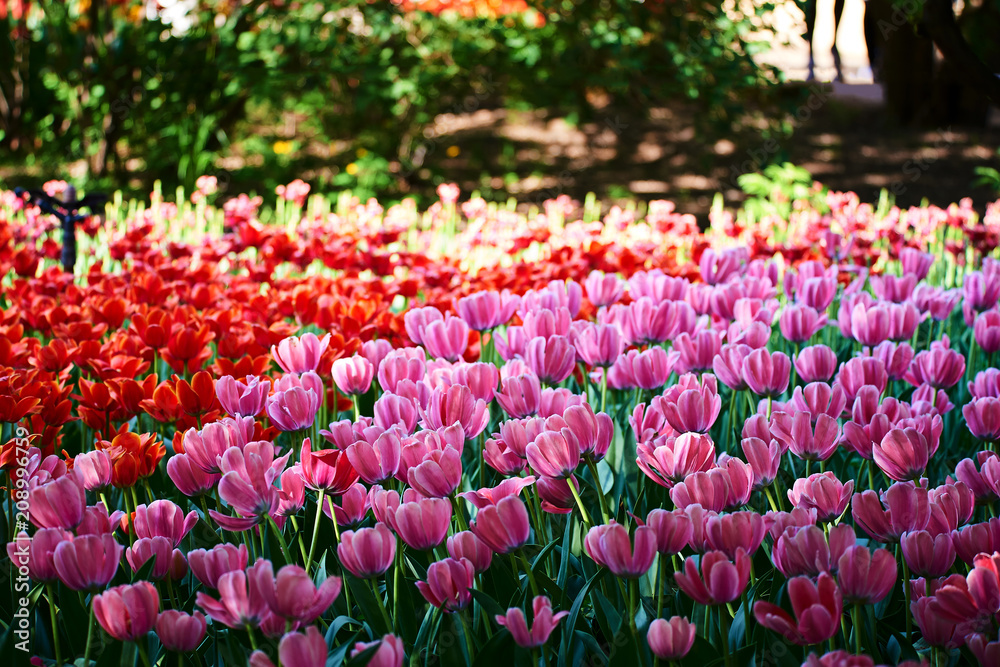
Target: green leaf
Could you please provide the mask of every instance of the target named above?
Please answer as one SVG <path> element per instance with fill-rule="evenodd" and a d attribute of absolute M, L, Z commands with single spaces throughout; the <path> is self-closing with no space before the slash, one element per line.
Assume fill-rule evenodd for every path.
<path fill-rule="evenodd" d="M 505 629 L 501 629 L 479 649 L 473 663 L 473 667 L 508 667 L 511 663 L 511 657 L 514 653 L 516 648 L 511 634 Z"/>
<path fill-rule="evenodd" d="M 607 571 L 605 568 L 601 568 L 596 574 L 591 577 L 578 593 L 564 627 L 564 640 L 561 645 L 558 663 L 560 667 L 566 667 L 567 663 L 567 659 L 570 652 L 572 639 L 579 617 L 583 605 L 592 587 L 604 576 Z"/>
<path fill-rule="evenodd" d="M 392 628 L 387 628 L 379 607 L 372 590 L 367 581 L 357 579 L 345 571 L 342 576 L 350 588 L 353 598 L 363 612 L 365 623 L 372 629 L 374 636 L 380 636 L 392 631 Z"/>

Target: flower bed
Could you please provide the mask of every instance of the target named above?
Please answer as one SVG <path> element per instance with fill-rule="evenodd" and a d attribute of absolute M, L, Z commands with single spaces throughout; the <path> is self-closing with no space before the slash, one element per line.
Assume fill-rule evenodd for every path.
<path fill-rule="evenodd" d="M 830 193 L 790 205 L 788 219 L 715 210 L 707 232 L 665 202 L 600 213 L 561 196 L 530 216 L 443 188 L 428 211 L 342 198 L 332 207 L 299 181 L 282 188 L 274 211 L 244 195 L 215 208 L 209 178 L 188 201 L 112 205 L 104 219 L 83 222 L 76 279 L 60 271 L 54 221 L 9 192 L 0 194 L 0 262 L 4 283 L 0 324 L 0 461 L 9 493 L 3 514 L 14 599 L 4 601 L 4 654 L 63 664 L 404 664 L 633 664 L 738 665 L 997 664 L 1000 659 L 1000 524 L 994 516 L 1000 489 L 1000 372 L 994 365 L 1000 342 L 1000 202 L 979 216 L 968 201 L 948 208 L 873 208 L 849 193 Z"/>

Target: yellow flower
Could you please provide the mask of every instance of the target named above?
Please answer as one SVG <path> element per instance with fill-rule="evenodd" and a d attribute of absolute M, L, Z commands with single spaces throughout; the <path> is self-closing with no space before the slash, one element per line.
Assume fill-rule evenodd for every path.
<path fill-rule="evenodd" d="M 455 145 L 447 147 L 446 152 L 447 156 L 452 158 L 457 157 L 460 153 L 460 148 Z"/>
<path fill-rule="evenodd" d="M 284 155 L 290 153 L 292 150 L 293 146 L 291 141 L 283 140 L 278 141 L 274 142 L 272 149 L 275 154 L 280 155 Z"/>
<path fill-rule="evenodd" d="M 358 173 L 359 169 L 357 164 L 352 162 L 345 166 L 345 170 L 347 174 L 353 176 Z"/>

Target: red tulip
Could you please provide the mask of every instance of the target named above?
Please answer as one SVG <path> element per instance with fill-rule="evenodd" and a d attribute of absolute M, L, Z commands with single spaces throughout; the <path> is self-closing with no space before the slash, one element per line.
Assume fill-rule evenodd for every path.
<path fill-rule="evenodd" d="M 842 595 L 834 579 L 828 573 L 821 573 L 816 584 L 807 577 L 795 577 L 788 582 L 788 593 L 794 612 L 794 617 L 772 603 L 761 601 L 756 602 L 754 606 L 754 615 L 760 624 L 783 635 L 786 639 L 799 645 L 817 644 L 833 637 L 840 628 L 840 621 L 843 609 Z"/>

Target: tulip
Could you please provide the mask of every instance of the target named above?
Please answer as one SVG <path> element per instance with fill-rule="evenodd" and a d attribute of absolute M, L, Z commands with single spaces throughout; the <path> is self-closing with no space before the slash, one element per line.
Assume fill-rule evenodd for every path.
<path fill-rule="evenodd" d="M 524 359 L 530 369 L 537 375 L 541 382 L 551 385 L 560 383 L 571 375 L 575 366 L 575 350 L 566 336 L 553 336 L 545 338 L 539 336 L 530 340 L 525 350 Z"/>
<path fill-rule="evenodd" d="M 447 534 L 452 512 L 451 504 L 448 500 L 429 498 L 412 502 L 404 502 L 392 513 L 387 515 L 388 523 L 407 546 L 420 551 L 427 551 L 442 543 Z"/>
<path fill-rule="evenodd" d="M 781 462 L 782 450 L 777 440 L 771 440 L 769 444 L 756 437 L 751 437 L 740 440 L 744 455 L 754 474 L 754 489 L 763 488 L 771 485 L 777 477 Z"/>
<path fill-rule="evenodd" d="M 826 326 L 828 318 L 825 313 L 821 314 L 815 309 L 805 305 L 789 305 L 783 311 L 779 320 L 779 326 L 783 337 L 790 342 L 797 343 L 806 342 Z"/>
<path fill-rule="evenodd" d="M 816 584 L 807 577 L 795 577 L 788 582 L 788 593 L 794 612 L 794 618 L 778 606 L 768 602 L 759 601 L 754 604 L 754 614 L 758 622 L 765 627 L 780 633 L 788 640 L 799 645 L 817 644 L 833 637 L 840 628 L 840 621 L 843 609 L 842 595 L 834 579 L 828 573 L 821 573 Z"/>
<path fill-rule="evenodd" d="M 327 334 L 321 339 L 312 333 L 307 333 L 299 337 L 288 337 L 284 339 L 276 346 L 271 347 L 272 357 L 285 372 L 299 374 L 309 371 L 316 371 L 322 356 L 328 347 L 331 334 Z"/>
<path fill-rule="evenodd" d="M 775 566 L 786 578 L 802 575 L 816 576 L 822 572 L 833 572 L 837 569 L 839 560 L 846 551 L 855 545 L 856 537 L 852 528 L 846 524 L 839 525 L 830 530 L 828 538 L 818 526 L 810 524 L 802 526 L 788 526 L 776 540 L 771 556 Z"/>
<path fill-rule="evenodd" d="M 184 453 L 172 455 L 168 460 L 166 467 L 167 475 L 182 494 L 189 497 L 193 497 L 206 494 L 212 490 L 221 478 L 221 474 L 206 472 L 200 467 L 194 463 L 192 458 Z"/>
<path fill-rule="evenodd" d="M 378 383 L 384 392 L 397 393 L 397 388 L 403 381 L 420 382 L 426 375 L 426 365 L 421 348 L 405 348 L 396 350 L 387 355 L 380 364 L 377 373 Z M 407 349 L 420 350 L 419 354 L 415 356 L 405 351 Z"/>
<path fill-rule="evenodd" d="M 273 578 L 270 561 L 259 560 L 246 571 L 238 570 L 227 572 L 219 577 L 217 582 L 218 600 L 202 592 L 196 593 L 196 604 L 213 620 L 234 629 L 258 626 L 271 612 L 263 591 L 268 586 L 273 587 Z"/>
<path fill-rule="evenodd" d="M 919 479 L 923 474 L 928 462 L 930 454 L 927 438 L 915 429 L 911 428 L 894 428 L 885 435 L 881 442 L 876 444 L 873 449 L 873 460 L 886 475 L 897 481 L 906 481 Z"/>
<path fill-rule="evenodd" d="M 95 450 L 90 452 L 78 454 L 74 459 L 73 470 L 85 490 L 90 491 L 100 491 L 106 488 L 111 484 L 112 474 L 112 461 L 107 452 L 102 450 Z"/>
<path fill-rule="evenodd" d="M 322 397 L 311 389 L 307 390 L 302 387 L 292 387 L 286 390 L 277 392 L 268 398 L 266 405 L 266 414 L 271 421 L 280 431 L 297 431 L 311 427 L 318 411 Z"/>
<path fill-rule="evenodd" d="M 796 479 L 792 489 L 787 492 L 788 498 L 793 505 L 805 509 L 817 509 L 819 521 L 829 521 L 835 519 L 844 513 L 850 501 L 854 485 L 854 479 L 845 484 L 841 483 L 831 471 L 823 473 L 816 473 L 807 478 Z"/>
<path fill-rule="evenodd" d="M 347 447 L 346 452 L 346 458 L 361 479 L 372 485 L 382 483 L 396 475 L 400 466 L 402 443 L 399 433 L 389 430 L 379 435 L 372 444 L 364 440 L 357 441 Z M 383 398 L 390 395 L 386 393 Z"/>
<path fill-rule="evenodd" d="M 947 389 L 957 384 L 964 374 L 966 367 L 966 361 L 963 355 L 956 351 L 949 348 L 949 342 L 946 335 L 943 340 L 932 343 L 931 349 L 917 353 L 905 377 L 906 381 L 915 387 L 925 383 L 936 389 Z"/>
<path fill-rule="evenodd" d="M 657 552 L 662 555 L 669 556 L 680 553 L 690 542 L 693 534 L 693 527 L 691 519 L 684 513 L 678 510 L 671 512 L 661 509 L 653 509 L 647 516 L 645 525 L 652 529 L 655 536 Z"/>
<path fill-rule="evenodd" d="M 485 430 L 489 422 L 490 415 L 486 401 L 475 398 L 468 387 L 461 385 L 453 385 L 444 390 L 439 388 L 432 391 L 426 405 L 417 406 L 424 427 L 430 429 L 441 429 L 460 424 L 467 439 L 473 439 Z"/>
<path fill-rule="evenodd" d="M 92 591 L 105 588 L 116 574 L 124 548 L 116 542 L 111 532 L 100 535 L 84 535 L 60 542 L 53 553 L 53 564 L 60 580 L 70 589 L 80 591 Z"/>
<path fill-rule="evenodd" d="M 274 576 L 270 561 L 263 560 L 254 565 L 258 570 L 256 580 L 259 592 L 272 612 L 290 622 L 308 625 L 313 623 L 330 608 L 343 587 L 341 577 L 328 577 L 317 587 L 304 569 L 296 565 L 285 565 Z"/>
<path fill-rule="evenodd" d="M 814 425 L 809 412 L 797 410 L 793 413 L 783 412 L 774 412 L 771 416 L 771 434 L 787 450 L 804 460 L 827 460 L 835 453 L 840 440 L 840 430 L 837 419 L 825 414 L 818 415 Z"/>
<path fill-rule="evenodd" d="M 448 538 L 447 543 L 448 555 L 457 560 L 466 559 L 471 562 L 477 575 L 487 570 L 490 566 L 494 550 L 484 542 L 471 531 L 462 531 Z"/>
<path fill-rule="evenodd" d="M 303 481 L 308 488 L 315 490 L 322 490 L 328 494 L 335 496 L 344 493 L 357 482 L 359 475 L 351 464 L 349 456 L 343 451 L 331 449 L 312 451 L 311 440 L 307 438 L 303 441 L 300 453 L 300 465 Z"/>
<path fill-rule="evenodd" d="M 671 387 L 662 396 L 653 398 L 652 404 L 663 414 L 668 424 L 679 433 L 707 433 L 715 422 L 721 410 L 721 399 L 718 395 L 717 386 L 714 376 L 706 374 L 702 379 L 702 383 L 699 388 L 697 379 L 694 375 L 686 374 L 679 379 L 678 384 Z"/>
<path fill-rule="evenodd" d="M 575 477 L 571 476 L 565 479 L 541 477 L 536 482 L 536 487 L 541 503 L 541 509 L 547 513 L 558 514 L 569 514 L 576 506 L 574 491 L 579 494 L 579 484 Z M 569 488 L 571 483 L 574 489 Z"/>
<path fill-rule="evenodd" d="M 279 664 L 299 667 L 325 667 L 329 656 L 329 650 L 323 634 L 314 626 L 308 626 L 304 634 L 300 632 L 288 632 L 282 636 L 278 646 Z M 275 667 L 266 654 L 259 650 L 253 652 L 249 660 L 250 667 Z"/>
<path fill-rule="evenodd" d="M 636 527 L 634 538 L 634 547 L 631 543 L 627 528 L 612 520 L 609 524 L 596 526 L 590 529 L 585 537 L 584 546 L 587 553 L 597 564 L 607 568 L 616 576 L 629 579 L 641 578 L 650 568 L 656 555 L 657 543 L 656 535 L 653 530 L 647 526 Z"/>
<path fill-rule="evenodd" d="M 749 355 L 752 350 L 748 345 L 738 344 L 727 344 L 722 346 L 719 354 L 713 359 L 713 370 L 718 380 L 734 391 L 741 391 L 748 388 L 742 374 L 742 368 L 743 360 Z"/>
<path fill-rule="evenodd" d="M 379 641 L 366 643 L 362 642 L 356 643 L 351 653 L 352 658 L 377 645 L 378 648 L 368 661 L 368 667 L 402 667 L 405 656 L 403 640 L 392 634 L 386 634 Z"/>
<path fill-rule="evenodd" d="M 533 614 L 532 628 L 528 630 L 526 618 L 522 610 L 517 607 L 508 608 L 506 615 L 496 615 L 495 619 L 498 624 L 508 629 L 517 645 L 523 648 L 533 649 L 544 645 L 548 640 L 552 632 L 563 618 L 570 614 L 566 610 L 553 614 L 551 603 L 547 596 L 537 596 L 532 600 Z"/>
<path fill-rule="evenodd" d="M 381 338 L 363 342 L 361 353 L 372 365 L 376 370 L 380 367 L 381 363 L 394 349 L 393 345 L 388 340 Z"/>
<path fill-rule="evenodd" d="M 332 366 L 332 374 L 333 380 L 340 392 L 349 396 L 364 394 L 368 391 L 375 373 L 375 369 L 371 362 L 363 356 L 356 354 L 351 357 L 337 359 Z"/>
<path fill-rule="evenodd" d="M 651 622 L 647 633 L 647 642 L 652 653 L 659 659 L 670 661 L 680 660 L 688 654 L 693 645 L 696 635 L 696 626 L 683 617 L 675 616 L 668 620 L 658 618 Z"/>
<path fill-rule="evenodd" d="M 461 318 L 448 315 L 443 319 L 430 322 L 423 329 L 421 334 L 422 344 L 432 358 L 439 358 L 454 362 L 458 360 L 465 352 L 468 345 L 469 327 Z"/>
<path fill-rule="evenodd" d="M 677 586 L 698 604 L 707 605 L 717 605 L 729 603 L 739 598 L 749 582 L 750 568 L 750 558 L 744 551 L 738 550 L 735 559 L 731 562 L 725 554 L 719 551 L 710 551 L 700 556 L 700 569 L 695 557 L 690 557 L 685 560 L 683 571 L 674 573 Z"/>
<path fill-rule="evenodd" d="M 579 361 L 583 362 L 590 366 L 604 368 L 612 366 L 619 358 L 625 345 L 621 327 L 617 323 L 603 324 L 588 324 L 580 329 L 572 339 L 572 343 Z"/>
<path fill-rule="evenodd" d="M 30 538 L 26 532 L 20 532 L 13 541 L 7 544 L 7 552 L 13 567 L 23 571 L 25 567 L 29 578 L 36 582 L 47 583 L 55 581 L 58 577 L 54 562 L 54 554 L 57 547 L 63 542 L 74 539 L 72 534 L 59 528 L 38 529 Z"/>
<path fill-rule="evenodd" d="M 1000 439 L 1000 399 L 992 397 L 975 398 L 964 406 L 962 411 L 968 428 L 975 438 L 991 442 Z"/>
<path fill-rule="evenodd" d="M 155 628 L 156 634 L 165 650 L 180 653 L 188 653 L 194 651 L 205 637 L 207 626 L 206 618 L 201 612 L 195 611 L 191 614 L 173 610 L 164 610 L 156 617 Z"/>
<path fill-rule="evenodd" d="M 837 578 L 844 598 L 853 604 L 870 605 L 878 603 L 890 594 L 897 581 L 897 567 L 895 559 L 889 551 L 884 549 L 877 549 L 872 552 L 866 546 L 856 545 L 847 548 L 837 563 Z"/>
<path fill-rule="evenodd" d="M 219 402 L 227 412 L 234 417 L 256 417 L 265 408 L 266 402 L 271 386 L 269 381 L 261 381 L 257 376 L 246 376 L 245 381 L 236 380 L 233 376 L 227 375 L 218 379 L 215 384 L 215 391 Z"/>
<path fill-rule="evenodd" d="M 193 575 L 201 583 L 209 588 L 217 589 L 219 577 L 229 572 L 246 570 L 248 560 L 247 546 L 241 543 L 238 547 L 227 542 L 214 546 L 211 550 L 199 549 L 189 551 L 187 555 L 188 564 Z"/>
<path fill-rule="evenodd" d="M 713 367 L 715 357 L 721 351 L 722 343 L 722 334 L 712 330 L 702 330 L 693 336 L 687 332 L 680 333 L 674 340 L 674 348 L 680 355 L 675 368 L 676 372 L 680 374 L 698 371 L 707 371 Z"/>
<path fill-rule="evenodd" d="M 955 621 L 941 614 L 935 609 L 936 597 L 930 596 L 914 600 L 911 604 L 911 610 L 914 621 L 921 632 L 922 639 L 932 646 L 953 648 L 961 644 L 963 640 L 962 635 L 957 632 L 957 625 Z"/>
<path fill-rule="evenodd" d="M 765 528 L 762 516 L 754 512 L 746 511 L 709 517 L 705 525 L 705 534 L 710 547 L 715 550 L 723 552 L 731 559 L 735 559 L 738 550 L 742 550 L 752 557 L 759 547 L 765 534 Z"/>
<path fill-rule="evenodd" d="M 783 352 L 770 353 L 764 347 L 753 351 L 744 359 L 742 371 L 744 379 L 750 390 L 758 396 L 773 397 L 781 395 L 787 389 L 790 377 L 791 361 Z"/>
<path fill-rule="evenodd" d="M 367 579 L 379 576 L 385 573 L 393 563 L 396 551 L 396 538 L 384 523 L 379 522 L 372 528 L 363 528 L 356 531 L 347 531 L 342 534 L 337 549 L 337 554 L 342 566 L 358 578 Z"/>
<path fill-rule="evenodd" d="M 487 506 L 480 509 L 475 521 L 470 524 L 470 530 L 497 554 L 505 554 L 517 550 L 526 543 L 530 535 L 530 523 L 527 509 L 523 501 L 517 496 L 509 496 L 498 501 L 496 505 Z"/>
<path fill-rule="evenodd" d="M 903 533 L 900 540 L 903 557 L 910 572 L 919 577 L 939 577 L 944 575 L 951 569 L 956 557 L 956 550 L 950 533 L 945 533 L 934 535 L 925 530 Z"/>
<path fill-rule="evenodd" d="M 138 572 L 151 558 L 155 558 L 153 568 L 149 573 L 150 579 L 159 580 L 169 575 L 171 579 L 181 579 L 187 572 L 188 566 L 180 550 L 174 548 L 168 538 L 160 536 L 135 539 L 134 543 L 125 550 L 126 559 L 134 572 Z"/>
<path fill-rule="evenodd" d="M 884 392 L 888 384 L 888 374 L 882 360 L 874 357 L 854 357 L 842 365 L 835 381 L 843 388 L 848 403 L 852 405 L 862 386 L 869 385 L 875 386 L 879 395 Z"/>
<path fill-rule="evenodd" d="M 28 512 L 31 522 L 38 528 L 50 528 L 73 529 L 83 520 L 86 504 L 85 490 L 75 473 L 70 472 L 49 482 L 34 487 L 30 492 L 28 498 Z"/>
<path fill-rule="evenodd" d="M 198 514 L 193 510 L 185 515 L 179 506 L 169 500 L 162 499 L 151 502 L 148 506 L 144 504 L 136 506 L 133 527 L 137 538 L 149 538 L 161 536 L 169 539 L 172 548 L 178 546 L 186 534 L 194 527 L 198 520 Z"/>
<path fill-rule="evenodd" d="M 253 439 L 254 420 L 251 416 L 234 419 L 226 419 L 206 425 L 202 430 L 188 429 L 184 434 L 184 452 L 198 468 L 209 474 L 217 474 L 221 472 L 219 459 L 233 446 L 242 447 Z"/>
<path fill-rule="evenodd" d="M 615 274 L 607 274 L 601 271 L 593 270 L 588 275 L 583 284 L 588 300 L 596 307 L 609 306 L 620 300 L 624 293 L 626 283 Z"/>
<path fill-rule="evenodd" d="M 109 635 L 118 640 L 135 642 L 144 637 L 156 624 L 160 600 L 156 588 L 148 581 L 141 581 L 133 585 L 124 585 L 112 588 L 94 597 L 92 602 L 94 615 L 101 626 Z"/>
<path fill-rule="evenodd" d="M 429 603 L 447 613 L 459 611 L 465 608 L 472 599 L 471 589 L 475 582 L 475 570 L 473 564 L 465 559 L 457 560 L 453 558 L 449 558 L 432 563 L 427 570 L 427 581 L 420 581 L 416 583 L 418 590 Z"/>
<path fill-rule="evenodd" d="M 805 510 L 797 508 L 789 512 L 782 512 L 768 511 L 764 517 L 765 526 L 772 540 L 777 541 L 785 532 L 789 528 L 798 528 L 806 526 L 815 526 L 817 518 L 816 509 Z"/>
<path fill-rule="evenodd" d="M 527 447 L 525 452 L 528 462 L 532 469 L 542 476 L 553 478 L 566 478 L 573 474 L 580 461 L 580 451 L 578 447 L 572 445 L 562 433 L 547 431 L 538 435 Z"/>
<path fill-rule="evenodd" d="M 471 329 L 480 332 L 491 330 L 508 322 L 516 311 L 521 298 L 506 291 L 501 293 L 494 290 L 477 292 L 457 300 L 457 311 L 459 315 Z"/>
<path fill-rule="evenodd" d="M 837 354 L 825 345 L 812 345 L 802 348 L 795 356 L 795 369 L 804 382 L 825 382 L 831 378 L 837 369 Z"/>

